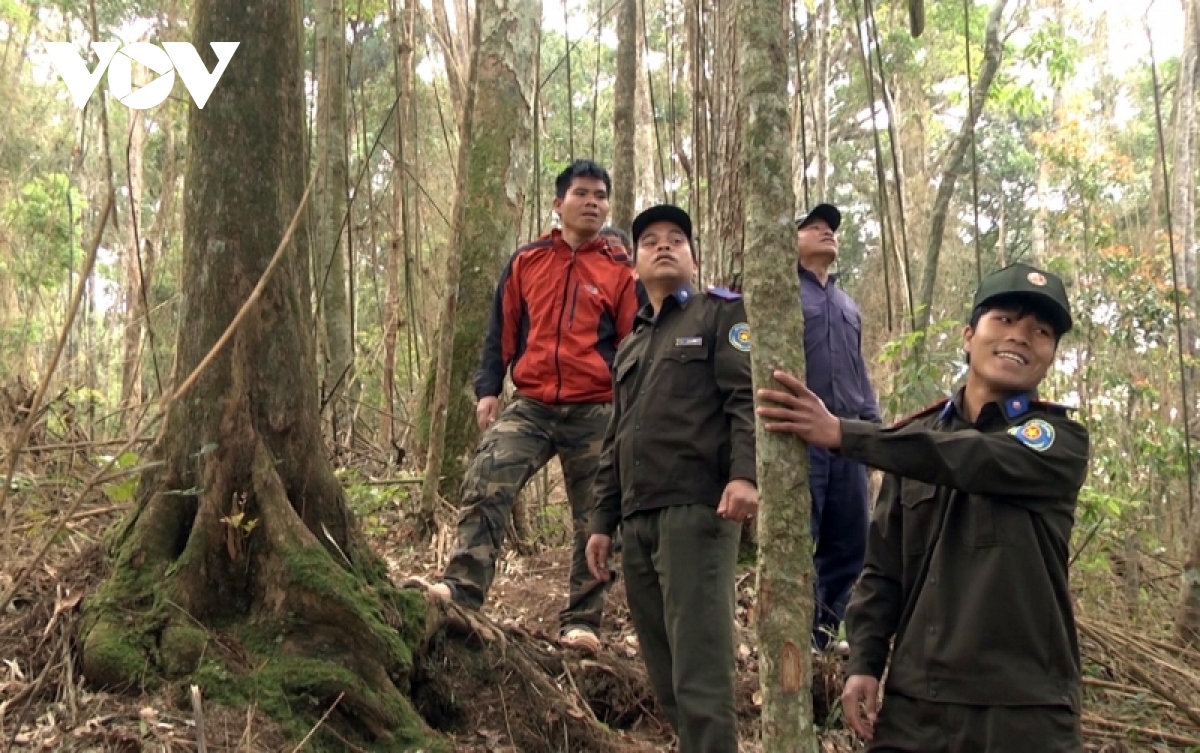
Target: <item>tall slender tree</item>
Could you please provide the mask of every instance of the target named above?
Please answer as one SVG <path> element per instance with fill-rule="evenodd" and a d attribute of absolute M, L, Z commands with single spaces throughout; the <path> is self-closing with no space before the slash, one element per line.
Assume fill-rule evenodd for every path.
<path fill-rule="evenodd" d="M 744 267 L 747 313 L 754 341 L 751 353 L 754 387 L 771 385 L 775 368 L 803 377 L 805 371 L 803 317 L 799 302 L 799 279 L 795 272 L 792 169 L 787 82 L 787 18 L 780 3 L 769 0 L 737 0 L 740 59 L 741 171 L 746 210 Z M 809 532 L 810 503 L 807 446 L 791 437 L 766 433 L 760 420 L 756 437 L 758 478 L 761 506 L 759 512 L 756 626 L 759 639 L 763 750 L 768 753 L 818 750 L 812 712 L 810 636 L 814 605 L 812 544 Z"/>

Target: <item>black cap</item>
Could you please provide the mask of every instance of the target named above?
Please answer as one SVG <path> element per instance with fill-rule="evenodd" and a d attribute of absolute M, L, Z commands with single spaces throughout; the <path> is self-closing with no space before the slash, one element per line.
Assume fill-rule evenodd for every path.
<path fill-rule="evenodd" d="M 670 222 L 678 226 L 685 233 L 690 243 L 692 239 L 692 221 L 687 212 L 677 206 L 666 204 L 661 204 L 648 208 L 636 216 L 632 224 L 632 237 L 635 248 L 641 236 L 651 224 L 662 221 Z"/>
<path fill-rule="evenodd" d="M 974 299 L 974 307 L 977 308 L 998 297 L 1012 295 L 1039 299 L 1040 303 L 1045 304 L 1047 313 L 1053 317 L 1059 336 L 1069 331 L 1073 325 L 1069 301 L 1063 281 L 1055 274 L 1021 263 L 1015 263 L 993 273 L 984 278 L 979 286 Z"/>
<path fill-rule="evenodd" d="M 796 226 L 798 230 L 817 219 L 822 219 L 827 223 L 831 230 L 835 231 L 839 228 L 841 221 L 841 212 L 834 206 L 827 203 L 822 203 L 812 208 L 807 214 L 796 220 Z"/>

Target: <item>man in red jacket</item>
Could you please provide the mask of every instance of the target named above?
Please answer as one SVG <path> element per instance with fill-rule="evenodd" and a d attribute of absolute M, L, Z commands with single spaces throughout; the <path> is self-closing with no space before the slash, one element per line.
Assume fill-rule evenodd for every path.
<path fill-rule="evenodd" d="M 611 181 L 605 168 L 594 162 L 580 159 L 557 176 L 554 205 L 562 226 L 517 250 L 502 273 L 494 299 L 480 367 L 476 375 L 477 419 L 483 436 L 462 484 L 458 543 L 438 584 L 423 584 L 431 594 L 474 608 L 481 608 L 495 575 L 495 563 L 504 541 L 514 499 L 527 481 L 555 455 L 559 457 L 575 522 L 569 602 L 559 615 L 562 643 L 595 654 L 600 648 L 598 632 L 607 586 L 590 575 L 586 558 L 591 491 L 612 404 L 611 368 L 618 344 L 630 333 L 638 306 L 634 281 L 624 250 L 614 251 L 600 233 L 608 214 Z M 506 374 L 511 376 L 518 397 L 501 412 L 498 401 Z"/>

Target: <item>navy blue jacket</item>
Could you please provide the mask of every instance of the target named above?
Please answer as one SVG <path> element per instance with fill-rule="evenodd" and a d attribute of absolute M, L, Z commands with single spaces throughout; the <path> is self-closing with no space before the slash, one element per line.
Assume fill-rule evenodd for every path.
<path fill-rule="evenodd" d="M 810 389 L 821 398 L 831 413 L 840 418 L 864 420 L 878 423 L 882 421 L 877 400 L 862 353 L 861 340 L 861 314 L 854 300 L 836 285 L 836 275 L 830 275 L 824 287 L 812 272 L 800 267 L 800 294 L 805 324 L 805 344 L 807 383 Z"/>

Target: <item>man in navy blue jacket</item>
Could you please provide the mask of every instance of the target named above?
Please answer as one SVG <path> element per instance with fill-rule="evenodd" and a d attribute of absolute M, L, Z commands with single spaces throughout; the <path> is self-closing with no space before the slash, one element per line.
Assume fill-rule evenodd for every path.
<path fill-rule="evenodd" d="M 861 314 L 854 300 L 836 285 L 837 275 L 828 273 L 838 254 L 837 231 L 841 223 L 840 210 L 829 204 L 819 204 L 797 221 L 797 229 L 801 302 L 805 321 L 805 345 L 808 386 L 836 417 L 881 422 L 880 412 L 861 349 Z M 869 518 L 867 471 L 863 465 L 842 458 L 822 448 L 811 447 L 810 452 L 810 483 L 812 494 L 812 534 L 816 544 L 815 557 L 817 588 L 813 635 L 814 648 L 824 650 L 829 646 L 844 616 L 850 592 L 861 571 L 865 558 Z"/>

